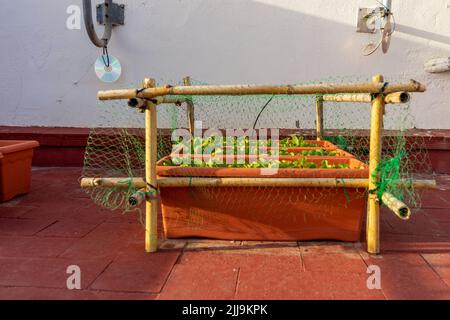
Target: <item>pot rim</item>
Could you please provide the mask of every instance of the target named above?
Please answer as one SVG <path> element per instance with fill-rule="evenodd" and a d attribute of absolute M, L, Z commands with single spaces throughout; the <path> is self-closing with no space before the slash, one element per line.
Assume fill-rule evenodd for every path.
<path fill-rule="evenodd" d="M 278 177 L 319 178 L 367 178 L 369 175 L 369 167 L 365 164 L 357 159 L 353 158 L 337 158 L 329 157 L 326 159 L 309 159 L 313 162 L 327 160 L 331 162 L 344 161 L 348 162 L 352 168 L 327 169 L 319 168 L 275 168 L 271 169 L 267 168 L 262 169 L 258 168 L 222 168 L 218 167 L 214 168 L 202 167 L 163 166 L 162 163 L 172 157 L 166 156 L 157 162 L 157 176 L 176 177 L 269 177 L 274 178 Z M 363 167 L 361 170 L 354 167 Z M 272 172 L 274 174 L 266 174 Z"/>
<path fill-rule="evenodd" d="M 40 145 L 38 141 L 30 140 L 0 140 L 0 153 L 2 153 L 5 155 L 12 153 L 17 152 L 23 151 L 36 148 Z"/>

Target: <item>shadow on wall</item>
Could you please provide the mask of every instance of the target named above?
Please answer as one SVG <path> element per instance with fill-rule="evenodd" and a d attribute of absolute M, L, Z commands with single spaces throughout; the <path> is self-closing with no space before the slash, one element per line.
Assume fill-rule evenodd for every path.
<path fill-rule="evenodd" d="M 399 32 L 418 37 L 427 40 L 438 42 L 443 44 L 450 45 L 450 37 L 422 30 L 408 26 L 397 24 L 396 29 Z"/>
<path fill-rule="evenodd" d="M 272 83 L 309 81 L 328 77 L 332 75 L 368 75 L 381 72 L 388 75 L 399 75 L 413 71 L 421 73 L 423 64 L 435 51 L 427 45 L 404 39 L 395 35 L 388 56 L 378 52 L 370 57 L 361 56 L 361 49 L 371 36 L 356 33 L 356 19 L 357 3 L 349 9 L 351 13 L 351 21 L 347 24 L 254 1 L 196 1 L 196 7 L 177 1 L 170 12 L 165 11 L 172 1 L 165 1 L 163 6 L 157 2 L 145 13 L 155 16 L 163 16 L 165 19 L 134 19 L 134 29 L 143 22 L 144 26 L 141 31 L 132 35 L 124 28 L 119 30 L 116 45 L 128 51 L 127 57 L 137 58 L 136 63 L 144 67 L 136 71 L 137 80 L 145 76 L 148 71 L 171 79 L 180 77 L 184 74 L 189 74 L 204 81 L 217 83 L 256 82 Z M 332 4 L 322 10 L 338 10 Z M 143 38 L 145 43 L 152 43 L 151 47 L 141 45 Z"/>
<path fill-rule="evenodd" d="M 348 17 L 347 24 L 255 1 L 226 0 L 200 1 L 159 0 L 155 1 L 128 1 L 126 25 L 114 31 L 109 51 L 121 60 L 125 71 L 121 80 L 111 85 L 99 83 L 90 65 L 101 52 L 90 43 L 84 30 L 76 32 L 66 30 L 60 16 L 42 13 L 45 7 L 37 6 L 33 13 L 29 12 L 22 13 L 26 19 L 11 21 L 10 28 L 24 29 L 28 16 L 33 16 L 35 33 L 19 33 L 19 39 L 7 36 L 7 31 L 0 31 L 3 49 L 0 53 L 0 105 L 0 125 L 32 125 L 88 127 L 93 125 L 96 94 L 97 90 L 137 86 L 144 77 L 163 78 L 162 82 L 177 83 L 185 75 L 210 83 L 291 83 L 314 82 L 321 79 L 333 82 L 347 81 L 355 76 L 382 73 L 388 78 L 415 78 L 426 83 L 430 80 L 441 79 L 439 85 L 431 86 L 429 94 L 415 97 L 413 104 L 422 117 L 417 127 L 444 128 L 449 126 L 450 110 L 444 106 L 450 98 L 449 82 L 446 78 L 430 77 L 423 72 L 423 63 L 437 53 L 428 43 L 394 35 L 389 54 L 376 53 L 369 57 L 363 57 L 359 51 L 371 36 L 356 33 L 357 1 L 299 1 L 298 8 L 308 8 L 308 12 L 336 12 L 336 17 Z M 42 42 L 32 36 L 36 33 L 46 35 L 48 41 Z M 8 17 L 13 17 L 17 10 L 7 4 Z M 71 2 L 58 3 L 59 10 Z M 432 111 L 424 111 L 429 105 L 433 105 Z M 25 45 L 39 50 L 28 50 Z M 59 45 L 64 38 L 64 48 Z M 39 62 L 45 58 L 48 63 Z M 60 30 L 54 27 L 61 24 Z"/>

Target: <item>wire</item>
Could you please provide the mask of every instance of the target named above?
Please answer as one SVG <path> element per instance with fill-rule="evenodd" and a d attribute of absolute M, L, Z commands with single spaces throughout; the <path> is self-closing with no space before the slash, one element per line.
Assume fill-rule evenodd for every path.
<path fill-rule="evenodd" d="M 103 50 L 102 59 L 104 64 L 106 68 L 109 68 L 110 66 L 110 59 L 107 47 L 106 45 L 104 48 L 103 46 Z M 106 62 L 105 59 L 105 55 L 106 57 Z"/>
<path fill-rule="evenodd" d="M 374 47 L 374 48 L 369 51 L 368 52 L 368 48 L 372 45 L 374 45 L 374 43 L 372 42 L 363 47 L 362 52 L 363 55 L 365 56 L 369 56 L 376 52 L 382 43 L 383 41 L 382 31 L 380 30 L 381 35 L 381 39 Z"/>
<path fill-rule="evenodd" d="M 272 95 L 272 96 L 263 107 L 259 113 L 254 123 L 253 128 L 254 129 L 256 129 L 256 125 L 257 125 L 259 119 L 263 112 L 274 98 L 275 96 L 276 95 Z"/>
<path fill-rule="evenodd" d="M 387 13 L 388 17 L 388 19 L 392 19 L 392 29 L 387 36 L 387 37 L 391 37 L 394 33 L 396 30 L 396 22 L 395 17 L 391 10 L 378 0 L 375 1 L 380 4 L 386 10 L 383 12 L 375 10 L 373 10 L 369 15 L 368 13 L 367 18 L 374 17 L 372 16 L 380 15 L 380 19 L 382 18 L 381 14 L 384 14 L 383 15 Z M 384 39 L 383 33 L 385 28 L 385 24 L 384 26 L 380 28 L 381 39 L 376 45 L 372 42 L 363 47 L 362 52 L 363 56 L 369 56 L 376 52 L 381 45 L 383 43 Z M 373 48 L 369 50 L 368 49 L 372 46 L 373 46 Z"/>

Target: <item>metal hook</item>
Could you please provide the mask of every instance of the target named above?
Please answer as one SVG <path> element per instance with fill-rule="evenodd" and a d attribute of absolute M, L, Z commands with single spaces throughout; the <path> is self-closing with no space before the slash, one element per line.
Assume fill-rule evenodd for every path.
<path fill-rule="evenodd" d="M 118 5 L 113 2 L 113 0 L 105 0 L 103 5 L 97 8 L 101 8 L 104 10 L 102 20 L 105 27 L 103 35 L 100 39 L 95 31 L 94 24 L 92 14 L 92 7 L 91 0 L 83 0 L 83 8 L 85 25 L 88 35 L 90 39 L 94 45 L 100 48 L 106 48 L 110 39 L 112 34 L 112 30 L 115 25 L 119 25 L 123 24 L 124 16 L 124 5 Z"/>

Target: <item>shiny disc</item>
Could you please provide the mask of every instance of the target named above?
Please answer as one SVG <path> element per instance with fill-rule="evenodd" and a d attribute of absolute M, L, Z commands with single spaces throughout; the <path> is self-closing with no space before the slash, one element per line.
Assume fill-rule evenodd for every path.
<path fill-rule="evenodd" d="M 102 55 L 96 60 L 95 67 L 95 72 L 97 76 L 100 80 L 104 82 L 111 83 L 117 81 L 120 77 L 122 72 L 122 68 L 119 60 L 114 57 L 110 55 Z M 108 59 L 109 57 L 109 67 L 107 67 Z"/>
<path fill-rule="evenodd" d="M 391 20 L 388 20 L 384 28 L 382 38 L 382 49 L 383 53 L 387 53 L 389 49 L 390 45 L 391 38 L 392 32 L 392 25 L 390 21 Z"/>

